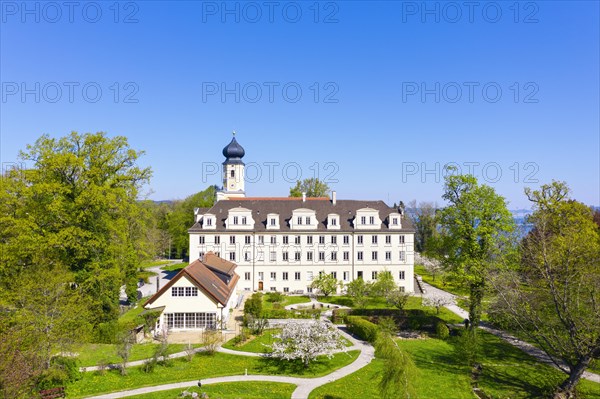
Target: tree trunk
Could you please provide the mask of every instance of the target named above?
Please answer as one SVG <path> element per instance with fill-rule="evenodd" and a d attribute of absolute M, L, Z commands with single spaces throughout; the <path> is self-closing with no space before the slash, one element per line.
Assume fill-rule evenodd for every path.
<path fill-rule="evenodd" d="M 584 372 L 589 365 L 591 358 L 590 356 L 585 356 L 587 357 L 580 358 L 578 363 L 574 366 L 570 368 L 570 373 L 569 377 L 562 382 L 555 392 L 554 399 L 567 399 L 575 397 L 575 389 Z"/>
<path fill-rule="evenodd" d="M 469 304 L 469 329 L 472 331 L 476 330 L 479 325 L 481 318 L 481 305 L 483 297 L 484 291 L 484 282 L 478 282 L 476 283 L 471 283 L 469 287 L 470 291 Z"/>

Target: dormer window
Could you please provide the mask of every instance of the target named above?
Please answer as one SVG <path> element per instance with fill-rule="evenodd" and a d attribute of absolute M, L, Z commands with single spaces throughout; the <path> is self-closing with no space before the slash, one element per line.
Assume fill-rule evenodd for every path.
<path fill-rule="evenodd" d="M 332 218 L 331 223 L 333 226 L 337 226 L 337 218 Z"/>
<path fill-rule="evenodd" d="M 366 218 L 367 217 L 363 216 L 361 218 L 361 224 L 366 224 Z"/>
<path fill-rule="evenodd" d="M 206 221 L 206 225 L 208 226 L 212 226 L 212 220 L 211 218 L 207 218 Z"/>
<path fill-rule="evenodd" d="M 370 216 L 369 219 L 369 224 L 373 225 L 374 223 L 375 225 L 375 220 L 374 216 Z"/>
<path fill-rule="evenodd" d="M 392 217 L 392 224 L 394 225 L 398 225 L 398 218 L 394 217 L 393 219 Z"/>
<path fill-rule="evenodd" d="M 307 225 L 310 225 L 311 224 L 311 220 L 310 216 L 307 216 L 305 219 Z"/>
<path fill-rule="evenodd" d="M 247 223 L 247 219 L 246 217 L 242 217 L 241 220 L 243 225 L 246 225 Z"/>
<path fill-rule="evenodd" d="M 276 224 L 276 220 L 275 218 L 271 218 L 270 220 L 270 224 L 271 226 L 275 226 Z"/>
<path fill-rule="evenodd" d="M 234 216 L 233 219 L 233 224 L 235 225 L 239 224 L 238 223 L 239 218 L 236 216 Z"/>
<path fill-rule="evenodd" d="M 301 216 L 297 218 L 297 223 L 298 225 L 302 225 L 302 222 L 303 220 Z"/>

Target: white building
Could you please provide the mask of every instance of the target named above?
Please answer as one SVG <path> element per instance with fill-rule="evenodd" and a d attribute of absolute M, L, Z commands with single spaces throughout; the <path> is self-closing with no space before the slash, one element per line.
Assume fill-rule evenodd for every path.
<path fill-rule="evenodd" d="M 359 277 L 369 281 L 376 279 L 377 274 L 385 270 L 390 271 L 398 285 L 407 292 L 414 292 L 414 229 L 401 210 L 389 207 L 382 201 L 354 200 L 337 200 L 335 191 L 330 198 L 246 197 L 244 187 L 244 164 L 241 159 L 245 153 L 234 137 L 229 145 L 222 150 L 226 159 L 223 165 L 223 190 L 217 193 L 217 202 L 210 209 L 195 209 L 195 224 L 189 229 L 190 239 L 190 260 L 200 258 L 209 251 L 238 265 L 237 271 L 240 276 L 237 289 L 249 291 L 311 292 L 310 286 L 313 278 L 321 272 L 330 273 L 345 284 Z"/>

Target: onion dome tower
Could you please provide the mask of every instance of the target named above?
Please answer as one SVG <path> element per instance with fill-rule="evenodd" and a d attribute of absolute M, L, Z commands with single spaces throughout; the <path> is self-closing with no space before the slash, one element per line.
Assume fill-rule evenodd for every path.
<path fill-rule="evenodd" d="M 221 191 L 217 193 L 217 200 L 238 197 L 245 197 L 244 180 L 244 169 L 245 165 L 242 159 L 245 155 L 245 151 L 241 145 L 236 140 L 234 130 L 232 140 L 228 145 L 223 148 L 222 154 L 226 158 L 222 165 L 223 177 L 223 186 Z"/>

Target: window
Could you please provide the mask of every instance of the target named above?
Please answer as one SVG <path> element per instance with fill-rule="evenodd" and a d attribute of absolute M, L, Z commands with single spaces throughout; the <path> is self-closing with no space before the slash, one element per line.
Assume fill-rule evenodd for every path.
<path fill-rule="evenodd" d="M 264 280 L 264 272 L 258 272 L 258 279 L 260 280 Z"/>
<path fill-rule="evenodd" d="M 307 286 L 307 293 L 312 293 L 313 291 L 312 287 L 311 286 Z"/>
<path fill-rule="evenodd" d="M 282 275 L 282 280 L 287 281 L 288 279 L 288 272 L 283 272 Z"/>
<path fill-rule="evenodd" d="M 235 236 L 230 236 L 230 239 L 229 237 L 230 244 L 235 244 L 236 240 L 235 241 Z"/>
<path fill-rule="evenodd" d="M 319 261 L 324 261 L 325 259 L 325 252 L 320 251 L 319 254 Z"/>
<path fill-rule="evenodd" d="M 270 281 L 276 281 L 276 272 L 271 272 L 270 275 Z"/>
<path fill-rule="evenodd" d="M 349 251 L 344 251 L 343 254 L 343 259 L 344 261 L 348 261 L 349 259 Z"/>
<path fill-rule="evenodd" d="M 276 226 L 276 218 L 271 218 L 270 221 L 270 225 L 272 226 Z"/>
<path fill-rule="evenodd" d="M 205 237 L 203 236 L 199 236 L 199 244 L 205 244 Z"/>
<path fill-rule="evenodd" d="M 220 251 L 216 251 L 215 254 L 217 257 L 220 257 Z"/>
<path fill-rule="evenodd" d="M 361 224 L 366 224 L 366 218 L 367 217 L 363 216 L 361 218 Z"/>
<path fill-rule="evenodd" d="M 378 237 L 375 235 L 373 235 L 372 238 L 372 244 L 377 244 L 378 242 Z"/>
<path fill-rule="evenodd" d="M 301 242 L 301 238 L 300 236 L 296 236 L 295 239 L 295 244 L 300 244 Z"/>
<path fill-rule="evenodd" d="M 171 291 L 171 295 L 174 297 L 180 296 L 184 296 L 184 287 L 172 287 Z"/>
<path fill-rule="evenodd" d="M 386 251 L 385 254 L 385 260 L 387 261 L 391 261 L 391 251 Z"/>
<path fill-rule="evenodd" d="M 207 218 L 206 221 L 206 225 L 208 226 L 212 226 L 212 218 Z"/>
<path fill-rule="evenodd" d="M 337 244 L 337 237 L 335 236 L 331 236 L 331 244 Z"/>
<path fill-rule="evenodd" d="M 284 293 L 288 293 L 289 291 L 289 287 L 284 287 L 283 290 Z"/>
<path fill-rule="evenodd" d="M 175 313 L 174 316 L 174 322 L 173 327 L 176 328 L 183 328 L 184 326 L 184 313 Z"/>
<path fill-rule="evenodd" d="M 399 238 L 399 240 L 400 244 L 404 244 L 405 242 L 405 237 L 404 235 L 400 235 Z"/>
<path fill-rule="evenodd" d="M 276 292 L 276 287 L 270 287 L 270 291 L 272 292 Z"/>
<path fill-rule="evenodd" d="M 220 244 L 220 236 L 215 236 L 214 240 L 215 244 Z"/>
<path fill-rule="evenodd" d="M 288 244 L 289 242 L 289 237 L 287 236 L 283 236 L 283 244 Z"/>
<path fill-rule="evenodd" d="M 288 261 L 289 259 L 289 254 L 286 250 L 286 252 L 283 252 L 283 259 L 284 261 Z"/>
<path fill-rule="evenodd" d="M 399 254 L 399 260 L 402 262 L 406 261 L 405 260 L 405 251 L 400 251 Z"/>
<path fill-rule="evenodd" d="M 230 252 L 229 255 L 229 260 L 231 261 L 235 261 L 236 255 L 235 257 L 236 253 L 234 252 Z"/>
<path fill-rule="evenodd" d="M 270 239 L 270 243 L 272 244 L 276 244 L 276 236 L 271 236 Z"/>
<path fill-rule="evenodd" d="M 319 236 L 319 244 L 325 244 L 325 237 L 323 236 Z"/>
<path fill-rule="evenodd" d="M 235 216 L 233 218 L 233 224 L 236 225 L 238 224 L 238 218 L 239 217 Z"/>
<path fill-rule="evenodd" d="M 405 292 L 405 287 L 403 286 L 399 286 L 398 288 L 400 292 Z"/>
<path fill-rule="evenodd" d="M 294 275 L 295 280 L 297 281 L 301 280 L 301 272 L 295 272 Z"/>
<path fill-rule="evenodd" d="M 185 287 L 185 295 L 186 297 L 193 296 L 198 296 L 198 288 L 196 287 Z"/>
<path fill-rule="evenodd" d="M 245 237 L 245 244 L 250 244 L 251 242 L 251 236 L 247 235 Z"/>
<path fill-rule="evenodd" d="M 271 262 L 275 262 L 276 260 L 276 253 L 275 251 L 271 251 L 270 254 L 270 260 Z"/>
<path fill-rule="evenodd" d="M 363 237 L 364 236 L 361 235 L 357 236 L 357 243 L 360 245 L 364 244 L 363 243 Z"/>
<path fill-rule="evenodd" d="M 245 216 L 241 218 L 242 224 L 242 225 L 246 225 L 247 223 L 247 219 Z"/>
<path fill-rule="evenodd" d="M 203 257 L 205 253 L 202 251 L 200 252 L 199 253 L 199 259 L 203 258 Z"/>
<path fill-rule="evenodd" d="M 313 259 L 313 252 L 309 252 L 311 251 L 307 252 L 307 261 L 312 261 Z"/>
<path fill-rule="evenodd" d="M 297 217 L 297 223 L 298 225 L 302 225 L 302 222 L 303 220 L 301 216 Z"/>
<path fill-rule="evenodd" d="M 306 272 L 307 280 L 308 281 L 312 281 L 313 279 L 313 273 L 312 271 L 308 271 Z"/>
<path fill-rule="evenodd" d="M 264 237 L 265 236 L 261 235 L 259 236 L 258 237 L 258 244 L 260 245 L 264 245 Z"/>
<path fill-rule="evenodd" d="M 357 278 L 361 278 L 362 280 L 363 276 L 363 272 L 361 271 L 357 271 Z"/>
<path fill-rule="evenodd" d="M 372 274 L 372 279 L 375 280 L 377 279 L 378 272 L 377 271 L 373 271 Z"/>
<path fill-rule="evenodd" d="M 374 216 L 370 216 L 369 219 L 369 224 L 373 225 L 374 223 L 375 225 L 375 220 Z"/>
<path fill-rule="evenodd" d="M 244 260 L 246 261 L 250 261 L 251 257 L 250 256 L 250 252 L 246 251 L 244 254 Z"/>
<path fill-rule="evenodd" d="M 349 272 L 345 271 L 343 273 L 343 279 L 344 281 L 348 281 L 349 279 Z"/>
<path fill-rule="evenodd" d="M 357 254 L 357 259 L 360 261 L 364 260 L 363 259 L 363 253 L 362 251 L 358 251 Z"/>
<path fill-rule="evenodd" d="M 337 253 L 336 251 L 332 251 L 331 254 L 331 260 L 333 261 L 337 261 Z"/>
<path fill-rule="evenodd" d="M 372 260 L 375 261 L 378 259 L 378 255 L 377 251 L 372 251 Z"/>
<path fill-rule="evenodd" d="M 331 276 L 336 279 L 337 279 L 337 272 L 333 271 L 335 272 L 331 272 Z"/>
<path fill-rule="evenodd" d="M 386 235 L 385 242 L 387 244 L 391 244 L 391 237 L 390 235 Z"/>
<path fill-rule="evenodd" d="M 230 177 L 233 177 L 231 178 L 235 177 L 235 172 L 236 171 L 232 170 L 230 172 Z"/>
<path fill-rule="evenodd" d="M 165 313 L 166 321 L 166 325 L 168 329 L 177 328 L 185 328 L 192 329 L 199 328 L 214 327 L 216 320 L 216 315 L 213 313 Z"/>
<path fill-rule="evenodd" d="M 337 226 L 337 218 L 332 218 L 331 221 L 332 226 Z"/>
<path fill-rule="evenodd" d="M 343 238 L 343 244 L 349 244 L 349 237 L 348 235 L 344 235 Z"/>
<path fill-rule="evenodd" d="M 301 259 L 301 252 L 297 251 L 296 253 L 295 251 L 295 258 L 294 256 L 295 261 L 300 261 Z"/>
<path fill-rule="evenodd" d="M 398 218 L 394 217 L 393 219 L 392 217 L 392 225 L 398 225 Z"/>
<path fill-rule="evenodd" d="M 307 225 L 310 225 L 311 224 L 311 220 L 310 216 L 307 216 L 305 219 Z"/>
<path fill-rule="evenodd" d="M 399 271 L 399 280 L 405 280 L 405 271 Z"/>
<path fill-rule="evenodd" d="M 313 236 L 307 236 L 307 244 L 313 244 Z"/>
<path fill-rule="evenodd" d="M 251 273 L 249 272 L 245 272 L 245 280 L 247 281 L 251 280 Z"/>

